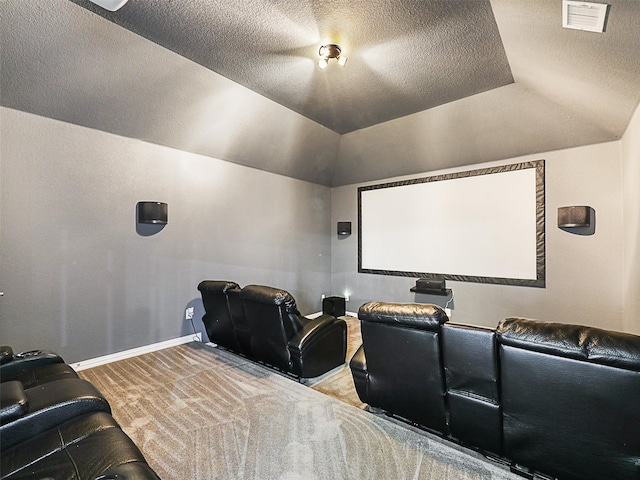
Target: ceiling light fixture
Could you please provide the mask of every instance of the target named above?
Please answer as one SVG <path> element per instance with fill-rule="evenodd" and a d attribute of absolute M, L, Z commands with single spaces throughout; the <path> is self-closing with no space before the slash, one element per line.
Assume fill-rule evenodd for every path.
<path fill-rule="evenodd" d="M 338 64 L 341 66 L 345 65 L 347 61 L 347 57 L 341 56 L 341 49 L 339 45 L 333 44 L 328 44 L 320 47 L 319 54 L 321 58 L 318 63 L 319 67 L 323 69 L 327 67 L 330 59 L 336 59 Z"/>

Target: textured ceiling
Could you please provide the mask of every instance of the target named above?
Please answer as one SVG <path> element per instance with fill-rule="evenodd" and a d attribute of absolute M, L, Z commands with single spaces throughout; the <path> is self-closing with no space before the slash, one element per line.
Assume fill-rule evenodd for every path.
<path fill-rule="evenodd" d="M 357 1 L 319 0 L 130 0 L 119 12 L 109 13 L 86 0 L 4 0 L 0 2 L 1 38 L 0 99 L 1 106 L 217 158 L 324 185 L 336 186 L 466 165 L 620 139 L 640 99 L 640 0 L 611 0 L 605 33 L 597 34 L 561 28 L 561 0 L 379 0 Z M 340 44 L 349 60 L 345 68 L 332 64 L 324 71 L 316 66 L 318 47 L 328 41 Z"/>
<path fill-rule="evenodd" d="M 115 23 L 230 79 L 341 134 L 367 127 L 512 83 L 512 77 L 489 0 L 390 1 L 386 0 L 347 1 L 341 0 L 288 0 L 270 1 L 174 0 L 170 2 L 147 0 L 131 0 L 119 11 L 113 13 L 95 6 L 86 0 L 73 0 Z M 333 62 L 322 72 L 317 65 L 319 45 L 337 42 L 348 59 L 347 68 L 341 68 Z"/>

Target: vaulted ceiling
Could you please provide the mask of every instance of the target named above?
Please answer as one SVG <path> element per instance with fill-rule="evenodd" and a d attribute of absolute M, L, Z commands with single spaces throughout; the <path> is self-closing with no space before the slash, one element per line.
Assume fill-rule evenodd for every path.
<path fill-rule="evenodd" d="M 234 81 L 341 134 L 367 127 L 512 83 L 513 79 L 488 0 L 451 0 L 402 2 L 385 0 L 347 2 L 338 0 L 310 1 L 291 0 L 271 1 L 246 1 L 176 0 L 169 2 L 132 1 L 116 14 L 90 5 L 92 10 L 111 21 Z M 338 68 L 336 64 L 322 72 L 317 65 L 319 46 L 326 43 L 338 43 L 348 58 L 348 68 Z"/>
<path fill-rule="evenodd" d="M 335 186 L 502 159 L 619 139 L 640 100 L 640 2 L 633 0 L 611 0 L 604 34 L 562 29 L 560 0 L 375 0 L 359 1 L 319 0 L 129 0 L 118 12 L 107 12 L 87 0 L 4 0 L 0 5 L 2 16 L 2 61 L 0 101 L 3 106 L 217 158 L 321 184 Z M 328 43 L 339 43 L 348 61 L 344 69 L 333 63 L 322 71 L 317 65 L 319 46 Z"/>

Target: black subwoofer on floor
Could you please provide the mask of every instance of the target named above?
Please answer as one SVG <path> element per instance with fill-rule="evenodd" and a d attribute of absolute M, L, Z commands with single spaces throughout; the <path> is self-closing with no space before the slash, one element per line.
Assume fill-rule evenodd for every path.
<path fill-rule="evenodd" d="M 328 314 L 337 317 L 344 316 L 346 312 L 346 305 L 345 298 L 336 296 L 329 297 L 325 297 L 322 301 L 322 308 L 323 314 Z"/>

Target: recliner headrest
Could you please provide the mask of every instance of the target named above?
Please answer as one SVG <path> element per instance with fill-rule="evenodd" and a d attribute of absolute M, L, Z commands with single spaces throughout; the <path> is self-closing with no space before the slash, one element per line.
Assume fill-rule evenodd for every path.
<path fill-rule="evenodd" d="M 198 286 L 198 290 L 204 293 L 217 294 L 226 294 L 228 290 L 236 288 L 240 288 L 238 284 L 234 282 L 228 281 L 205 280 L 201 282 Z"/>
<path fill-rule="evenodd" d="M 288 291 L 267 286 L 257 285 L 248 285 L 241 289 L 241 298 L 244 300 L 251 301 L 278 306 L 283 306 L 288 313 L 298 313 L 295 300 Z"/>
<path fill-rule="evenodd" d="M 370 302 L 361 306 L 358 312 L 358 318 L 362 321 L 391 324 L 399 324 L 410 327 L 427 330 L 433 330 L 437 329 L 444 323 L 448 321 L 448 317 L 443 309 L 433 304 L 403 303 Z"/>
<path fill-rule="evenodd" d="M 539 321 L 529 319 L 512 317 L 502 320 L 496 329 L 498 341 L 502 344 L 544 353 L 616 367 L 634 370 L 640 370 L 640 336 L 618 332 L 604 330 L 592 327 Z"/>

